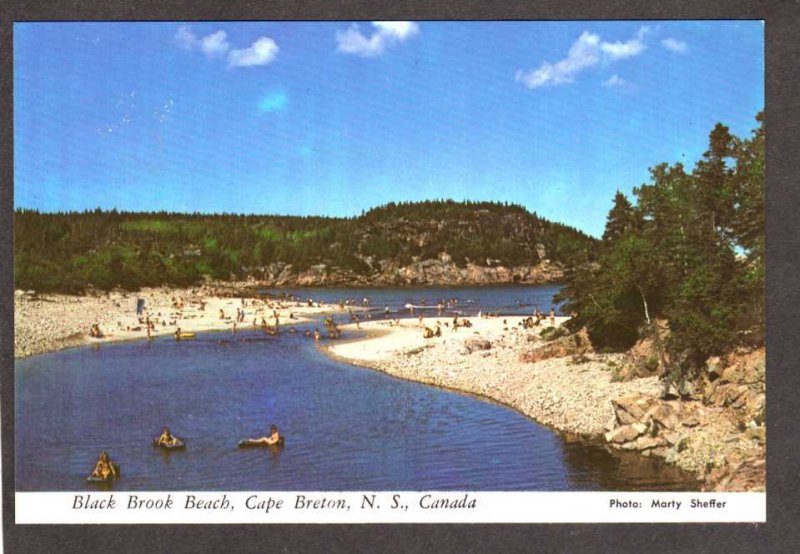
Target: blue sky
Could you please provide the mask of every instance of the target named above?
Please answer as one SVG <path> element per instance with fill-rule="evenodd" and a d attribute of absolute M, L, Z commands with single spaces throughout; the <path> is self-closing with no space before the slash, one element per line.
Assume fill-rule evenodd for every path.
<path fill-rule="evenodd" d="M 601 234 L 615 190 L 626 192 L 648 180 L 648 166 L 681 161 L 690 168 L 707 147 L 707 134 L 718 120 L 740 136 L 749 136 L 757 112 L 764 108 L 763 29 L 762 22 L 422 22 L 232 23 L 27 23 L 14 25 L 15 206 L 50 211 L 94 209 L 151 210 L 350 216 L 385 202 L 443 198 L 508 201 L 595 235 Z"/>

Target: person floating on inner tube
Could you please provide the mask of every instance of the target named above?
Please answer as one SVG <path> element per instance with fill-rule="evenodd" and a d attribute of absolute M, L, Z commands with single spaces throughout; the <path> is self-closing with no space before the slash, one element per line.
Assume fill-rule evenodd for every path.
<path fill-rule="evenodd" d="M 95 467 L 91 474 L 91 477 L 100 478 L 104 480 L 113 479 L 117 479 L 117 472 L 106 451 L 102 451 L 99 459 L 96 463 Z"/>
<path fill-rule="evenodd" d="M 156 442 L 156 446 L 175 446 L 181 443 L 179 438 L 172 436 L 170 431 L 168 427 L 164 427 L 162 433 Z"/>
<path fill-rule="evenodd" d="M 271 425 L 270 430 L 270 435 L 266 436 L 256 439 L 249 439 L 250 443 L 254 444 L 258 443 L 268 445 L 276 445 L 280 443 L 283 439 L 275 425 Z"/>

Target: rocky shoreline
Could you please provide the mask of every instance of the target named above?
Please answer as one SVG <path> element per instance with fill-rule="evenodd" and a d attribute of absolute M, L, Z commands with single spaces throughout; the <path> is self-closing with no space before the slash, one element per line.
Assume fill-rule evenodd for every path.
<path fill-rule="evenodd" d="M 560 264 L 543 261 L 535 266 L 506 267 L 501 265 L 487 266 L 468 263 L 460 268 L 445 253 L 437 259 L 418 260 L 405 266 L 392 261 L 384 260 L 377 262 L 369 258 L 365 260 L 371 270 L 365 274 L 358 274 L 352 271 L 320 264 L 301 271 L 296 270 L 292 265 L 279 262 L 258 269 L 258 279 L 265 287 L 336 287 L 340 286 L 359 287 L 424 286 L 471 286 L 501 284 L 550 284 L 562 282 L 564 278 L 564 270 Z"/>
<path fill-rule="evenodd" d="M 521 318 L 472 319 L 474 327 L 454 332 L 448 328 L 440 338 L 424 339 L 418 322 L 405 319 L 396 326 L 383 322 L 372 322 L 362 326 L 369 333 L 366 339 L 326 347 L 331 355 L 354 364 L 372 368 L 401 378 L 484 396 L 507 405 L 540 423 L 559 431 L 606 443 L 611 448 L 636 451 L 645 456 L 659 456 L 696 476 L 706 490 L 763 490 L 765 485 L 765 453 L 763 427 L 744 427 L 727 405 L 707 405 L 699 401 L 660 401 L 661 385 L 656 376 L 623 381 L 614 380 L 615 369 L 622 361 L 623 355 L 591 353 L 586 349 L 565 349 L 538 336 L 541 329 L 525 330 L 520 325 Z M 433 318 L 424 325 L 435 325 Z M 558 326 L 566 319 L 558 318 Z"/>

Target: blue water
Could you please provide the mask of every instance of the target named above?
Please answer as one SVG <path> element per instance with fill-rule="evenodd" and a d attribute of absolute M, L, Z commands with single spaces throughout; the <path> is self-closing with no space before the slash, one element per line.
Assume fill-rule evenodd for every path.
<path fill-rule="evenodd" d="M 302 333 L 269 337 L 255 330 L 236 333 L 203 333 L 193 340 L 175 341 L 169 338 L 73 349 L 15 361 L 17 490 L 79 490 L 92 487 L 83 481 L 103 449 L 121 466 L 121 478 L 113 487 L 122 490 L 618 490 L 692 488 L 683 477 L 658 462 L 607 452 L 601 448 L 567 441 L 509 408 L 472 396 L 400 380 L 371 370 L 355 367 L 329 359 Z M 287 439 L 283 449 L 237 449 L 240 438 L 264 436 L 270 423 L 277 424 Z M 165 424 L 188 444 L 185 451 L 164 452 L 150 445 Z M 489 306 L 490 289 L 454 291 L 477 306 Z M 506 289 L 509 306 L 522 299 L 540 298 L 549 292 Z M 381 291 L 368 290 L 369 295 L 394 304 L 404 301 Z"/>
<path fill-rule="evenodd" d="M 410 287 L 355 289 L 349 288 L 325 288 L 261 289 L 261 294 L 284 295 L 292 295 L 303 300 L 311 299 L 326 303 L 337 303 L 349 300 L 362 307 L 366 298 L 371 311 L 383 314 L 387 306 L 392 314 L 409 314 L 406 305 L 425 306 L 425 310 L 434 313 L 439 302 L 443 304 L 442 314 L 458 313 L 464 316 L 475 316 L 480 312 L 496 312 L 508 315 L 531 314 L 535 308 L 546 313 L 553 307 L 558 311 L 558 305 L 553 302 L 553 297 L 561 287 L 554 285 L 528 286 L 509 285 L 505 286 L 439 287 Z"/>

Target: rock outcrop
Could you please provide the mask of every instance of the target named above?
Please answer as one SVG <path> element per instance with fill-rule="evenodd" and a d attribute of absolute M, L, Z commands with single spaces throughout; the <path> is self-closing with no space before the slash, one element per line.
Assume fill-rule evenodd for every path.
<path fill-rule="evenodd" d="M 418 261 L 402 266 L 392 262 L 381 262 L 374 267 L 372 272 L 362 275 L 349 270 L 319 264 L 298 272 L 291 264 L 275 263 L 252 271 L 266 287 L 358 286 L 456 285 L 521 284 L 541 284 L 559 282 L 564 278 L 564 270 L 560 265 L 543 262 L 535 266 L 506 267 L 502 266 L 483 266 L 470 263 L 461 268 L 444 256 L 439 259 L 433 259 Z"/>
<path fill-rule="evenodd" d="M 611 447 L 637 451 L 646 456 L 662 456 L 666 461 L 704 476 L 704 490 L 763 490 L 765 483 L 766 430 L 764 426 L 765 393 L 764 388 L 764 348 L 750 351 L 738 351 L 723 359 L 713 358 L 709 360 L 699 384 L 695 388 L 695 400 L 666 400 L 639 394 L 626 395 L 613 401 L 614 418 L 607 426 L 606 441 Z"/>
<path fill-rule="evenodd" d="M 520 356 L 520 362 L 533 363 L 553 358 L 560 358 L 570 356 L 578 357 L 583 356 L 593 351 L 587 334 L 585 330 L 580 331 L 545 343 L 532 349 L 524 351 Z"/>

